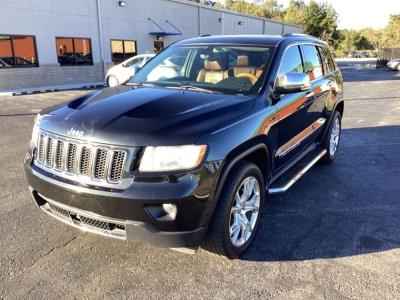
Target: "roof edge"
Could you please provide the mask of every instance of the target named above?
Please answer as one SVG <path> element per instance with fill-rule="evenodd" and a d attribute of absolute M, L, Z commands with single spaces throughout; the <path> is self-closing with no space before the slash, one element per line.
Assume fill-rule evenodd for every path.
<path fill-rule="evenodd" d="M 224 13 L 228 13 L 239 16 L 247 17 L 264 21 L 266 21 L 278 24 L 291 26 L 303 29 L 303 27 L 299 25 L 294 24 L 282 21 L 275 20 L 261 17 L 252 15 L 244 14 L 241 13 L 236 11 L 223 8 L 216 7 L 207 5 L 201 3 L 197 3 L 192 1 L 184 0 L 168 0 L 166 1 L 170 1 L 188 5 L 193 6 L 199 7 L 210 10 L 217 11 Z"/>

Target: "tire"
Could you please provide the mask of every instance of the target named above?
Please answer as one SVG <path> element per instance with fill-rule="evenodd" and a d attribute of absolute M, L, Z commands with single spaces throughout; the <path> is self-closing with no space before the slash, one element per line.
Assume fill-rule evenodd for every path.
<path fill-rule="evenodd" d="M 230 173 L 224 185 L 211 222 L 209 228 L 202 245 L 204 249 L 215 254 L 225 256 L 231 259 L 235 259 L 245 252 L 250 245 L 255 236 L 258 227 L 265 198 L 265 188 L 263 175 L 259 168 L 254 164 L 246 161 L 240 161 Z M 254 188 L 247 200 L 239 204 L 239 200 L 236 196 L 237 193 L 245 200 L 247 194 L 244 193 L 244 186 L 251 187 L 254 182 Z M 246 211 L 252 206 L 254 211 Z M 258 184 L 258 196 L 256 194 Z"/>
<path fill-rule="evenodd" d="M 107 85 L 110 87 L 114 87 L 119 85 L 118 79 L 114 76 L 113 77 L 112 75 L 108 77 L 107 80 Z"/>
<path fill-rule="evenodd" d="M 400 63 L 398 64 L 397 65 L 395 69 L 398 71 L 400 71 Z"/>
<path fill-rule="evenodd" d="M 339 111 L 335 111 L 334 114 L 333 118 L 330 125 L 326 136 L 322 144 L 323 148 L 328 152 L 319 160 L 323 163 L 327 163 L 328 164 L 333 162 L 336 157 L 338 150 L 340 142 L 341 134 L 341 115 Z M 336 146 L 332 145 L 336 143 Z"/>

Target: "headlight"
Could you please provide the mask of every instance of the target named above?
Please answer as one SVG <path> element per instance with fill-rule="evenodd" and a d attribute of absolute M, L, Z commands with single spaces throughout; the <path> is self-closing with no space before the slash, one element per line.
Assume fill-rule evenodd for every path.
<path fill-rule="evenodd" d="M 37 143 L 39 135 L 39 131 L 40 131 L 39 127 L 39 123 L 41 116 L 40 114 L 37 114 L 34 119 L 34 123 L 32 133 L 31 141 L 31 145 L 36 146 L 37 146 Z"/>
<path fill-rule="evenodd" d="M 157 172 L 164 171 L 185 170 L 192 169 L 198 166 L 202 161 L 206 152 L 207 146 L 205 145 L 188 145 L 184 146 L 170 146 L 150 147 L 146 147 L 140 163 L 139 170 L 142 172 Z"/>

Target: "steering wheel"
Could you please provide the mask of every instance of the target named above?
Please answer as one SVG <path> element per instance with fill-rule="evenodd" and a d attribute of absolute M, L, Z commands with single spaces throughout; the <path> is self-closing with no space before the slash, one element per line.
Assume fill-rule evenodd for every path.
<path fill-rule="evenodd" d="M 257 81 L 259 79 L 254 75 L 250 73 L 243 73 L 239 74 L 235 77 L 245 78 L 249 79 L 251 82 L 253 86 Z"/>

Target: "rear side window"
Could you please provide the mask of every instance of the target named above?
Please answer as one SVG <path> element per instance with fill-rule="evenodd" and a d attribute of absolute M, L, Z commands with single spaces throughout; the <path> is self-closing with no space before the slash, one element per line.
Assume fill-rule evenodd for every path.
<path fill-rule="evenodd" d="M 282 58 L 278 73 L 278 77 L 290 72 L 300 73 L 304 73 L 301 55 L 298 46 L 292 46 L 286 50 Z"/>
<path fill-rule="evenodd" d="M 323 56 L 323 64 L 325 69 L 327 73 L 329 73 L 336 69 L 335 64 L 333 60 L 330 52 L 328 48 L 324 47 L 320 47 L 320 50 Z"/>
<path fill-rule="evenodd" d="M 132 59 L 131 61 L 127 62 L 125 66 L 129 67 L 136 66 L 141 66 L 142 62 L 143 64 L 144 57 L 140 57 L 138 58 Z"/>
<path fill-rule="evenodd" d="M 316 46 L 312 45 L 303 45 L 304 56 L 305 64 L 304 62 L 305 68 L 305 72 L 309 75 L 310 79 L 310 80 L 314 80 L 324 75 L 323 74 L 322 60 Z"/>

